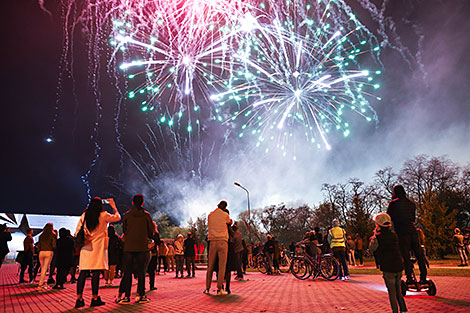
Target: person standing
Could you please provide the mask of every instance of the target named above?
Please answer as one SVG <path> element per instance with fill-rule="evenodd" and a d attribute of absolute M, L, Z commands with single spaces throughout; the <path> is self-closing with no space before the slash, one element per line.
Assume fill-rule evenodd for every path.
<path fill-rule="evenodd" d="M 73 262 L 74 244 L 74 240 L 69 234 L 66 228 L 61 228 L 59 231 L 59 239 L 57 240 L 56 251 L 56 264 L 57 268 L 56 283 L 52 289 L 65 289 L 64 284 L 66 280 L 68 274 Z"/>
<path fill-rule="evenodd" d="M 150 257 L 150 261 L 147 270 L 147 272 L 149 276 L 149 287 L 150 291 L 157 289 L 155 286 L 155 277 L 158 260 L 158 248 L 161 242 L 160 237 L 158 230 L 157 223 L 153 222 L 155 229 L 155 231 L 152 237 L 154 244 L 153 248 L 150 251 L 151 256 Z"/>
<path fill-rule="evenodd" d="M 34 241 L 32 236 L 33 230 L 29 227 L 26 232 L 27 234 L 26 238 L 25 238 L 23 243 L 24 249 L 24 254 L 23 259 L 21 263 L 21 270 L 20 274 L 19 283 L 25 283 L 24 276 L 26 269 L 27 268 L 28 268 L 29 280 L 30 283 L 32 283 L 34 279 L 33 272 L 33 265 L 34 245 Z"/>
<path fill-rule="evenodd" d="M 184 254 L 186 261 L 186 265 L 187 277 L 195 277 L 195 242 L 194 240 L 191 232 L 187 232 L 187 237 L 184 242 Z"/>
<path fill-rule="evenodd" d="M 109 287 L 113 285 L 113 280 L 115 276 L 117 264 L 118 262 L 121 246 L 122 245 L 120 237 L 116 234 L 114 226 L 110 225 L 108 228 L 108 263 L 109 269 L 104 271 L 105 286 Z"/>
<path fill-rule="evenodd" d="M 123 220 L 124 245 L 123 268 L 124 275 L 119 286 L 119 294 L 116 302 L 120 304 L 126 304 L 130 303 L 130 299 L 132 282 L 132 276 L 134 272 L 138 282 L 137 293 L 135 300 L 136 303 L 145 303 L 151 301 L 145 294 L 145 274 L 147 269 L 148 259 L 150 255 L 148 243 L 153 236 L 155 229 L 151 216 L 143 207 L 144 201 L 143 195 L 139 194 L 134 196 L 133 201 L 133 207 L 124 215 Z M 122 294 L 126 295 L 122 298 Z"/>
<path fill-rule="evenodd" d="M 461 262 L 462 263 L 457 266 L 463 267 L 461 266 L 468 266 L 468 260 L 465 249 L 464 242 L 464 237 L 461 233 L 459 228 L 455 228 L 454 232 L 453 239 L 454 246 L 456 251 L 459 256 Z"/>
<path fill-rule="evenodd" d="M 371 252 L 375 253 L 376 261 L 380 269 L 383 273 L 383 278 L 385 282 L 388 292 L 390 304 L 393 312 L 407 312 L 407 307 L 401 291 L 401 282 L 402 272 L 404 268 L 402 256 L 400 252 L 398 236 L 391 230 L 392 222 L 390 216 L 386 213 L 379 213 L 374 219 L 376 224 L 376 228 L 370 242 L 369 248 Z"/>
<path fill-rule="evenodd" d="M 218 257 L 218 270 L 217 293 L 219 295 L 225 295 L 228 293 L 222 289 L 225 274 L 228 250 L 228 244 L 229 236 L 227 224 L 231 225 L 231 221 L 228 213 L 227 212 L 227 201 L 222 201 L 218 204 L 217 208 L 208 215 L 208 240 L 210 245 L 209 256 L 206 278 L 206 288 L 203 293 L 209 294 L 210 290 L 211 282 L 215 264 L 216 257 Z"/>
<path fill-rule="evenodd" d="M 0 224 L 0 269 L 2 265 L 6 256 L 9 252 L 9 250 L 7 242 L 12 240 L 12 235 L 11 237 L 10 229 L 5 225 L 7 224 Z"/>
<path fill-rule="evenodd" d="M 267 274 L 272 276 L 273 272 L 273 265 L 275 250 L 275 244 L 274 240 L 272 236 L 268 234 L 267 236 L 267 240 L 263 247 L 263 252 L 267 259 L 268 263 Z"/>
<path fill-rule="evenodd" d="M 233 241 L 233 247 L 235 255 L 235 263 L 237 274 L 235 278 L 235 280 L 243 280 L 242 261 L 243 251 L 242 236 L 240 232 L 236 223 L 234 223 L 231 228 L 233 232 L 232 243 Z"/>
<path fill-rule="evenodd" d="M 348 253 L 349 265 L 354 266 L 356 266 L 355 255 L 355 253 L 356 245 L 354 240 L 352 240 L 351 236 L 348 236 L 347 239 L 347 247 Z"/>
<path fill-rule="evenodd" d="M 52 259 L 54 251 L 56 247 L 56 237 L 53 231 L 53 224 L 48 222 L 43 229 L 38 241 L 39 257 L 39 261 L 41 265 L 41 274 L 39 284 L 37 290 L 39 291 L 48 289 L 49 287 L 45 282 L 46 274 Z"/>
<path fill-rule="evenodd" d="M 249 268 L 253 268 L 253 245 L 250 240 L 250 242 L 247 245 L 247 258 L 248 266 Z"/>
<path fill-rule="evenodd" d="M 184 268 L 184 241 L 183 236 L 184 235 L 180 234 L 177 236 L 177 240 L 174 243 L 175 258 L 176 264 L 176 278 L 180 277 L 177 275 L 181 274 L 181 278 L 185 277 L 184 276 L 183 272 Z"/>
<path fill-rule="evenodd" d="M 416 215 L 416 205 L 406 197 L 405 188 L 401 185 L 396 185 L 393 190 L 392 196 L 393 200 L 388 204 L 387 213 L 391 218 L 394 228 L 399 240 L 400 249 L 404 262 L 405 271 L 407 279 L 407 283 L 413 281 L 413 265 L 410 259 L 410 252 L 413 251 L 418 262 L 420 273 L 420 283 L 426 283 L 427 272 L 426 263 L 422 249 L 419 244 L 418 233 L 415 225 Z"/>
<path fill-rule="evenodd" d="M 83 228 L 85 241 L 84 246 L 80 248 L 79 265 L 80 272 L 77 283 L 77 298 L 75 308 L 79 308 L 84 306 L 83 292 L 87 276 L 91 273 L 92 277 L 92 299 L 90 307 L 101 306 L 105 304 L 101 299 L 99 295 L 99 280 L 101 271 L 108 269 L 108 236 L 107 231 L 108 227 L 108 223 L 119 221 L 121 217 L 113 199 L 106 199 L 113 210 L 113 215 L 103 210 L 102 199 L 95 197 L 90 202 L 86 210 L 81 216 L 76 229 L 75 238 Z"/>
<path fill-rule="evenodd" d="M 161 240 L 158 249 L 158 263 L 157 274 L 159 275 L 161 267 L 162 263 L 163 265 L 163 273 L 167 272 L 168 270 L 167 257 L 168 251 L 168 247 L 164 240 Z"/>
<path fill-rule="evenodd" d="M 356 233 L 355 238 L 356 249 L 358 260 L 359 258 L 359 266 L 363 266 L 363 241 L 361 237 L 360 237 L 358 233 Z"/>
<path fill-rule="evenodd" d="M 346 259 L 346 240 L 345 231 L 340 226 L 339 219 L 333 219 L 333 226 L 328 232 L 328 242 L 330 243 L 330 247 L 334 255 L 338 260 L 340 264 L 339 270 L 339 274 L 338 278 L 341 280 L 350 280 L 348 265 Z"/>
<path fill-rule="evenodd" d="M 166 256 L 167 270 L 169 272 L 171 268 L 171 271 L 174 271 L 175 267 L 175 249 L 174 244 L 170 243 L 167 246 L 167 252 Z"/>

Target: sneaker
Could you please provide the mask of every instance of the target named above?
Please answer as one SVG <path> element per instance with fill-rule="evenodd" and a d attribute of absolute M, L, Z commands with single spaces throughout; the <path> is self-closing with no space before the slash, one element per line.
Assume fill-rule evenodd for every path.
<path fill-rule="evenodd" d="M 55 280 L 53 278 L 49 278 L 47 281 L 47 284 L 55 284 Z"/>
<path fill-rule="evenodd" d="M 95 307 L 105 305 L 105 301 L 104 303 L 98 295 L 97 299 L 92 299 L 90 306 L 93 307 Z"/>
<path fill-rule="evenodd" d="M 121 304 L 130 304 L 131 302 L 129 297 L 123 297 L 125 298 L 117 299 L 116 303 Z"/>
<path fill-rule="evenodd" d="M 348 275 L 349 276 L 345 276 L 344 279 L 345 280 L 347 281 L 350 280 L 350 276 Z"/>
<path fill-rule="evenodd" d="M 210 294 L 210 290 L 208 289 L 206 289 L 202 292 L 205 294 Z"/>
<path fill-rule="evenodd" d="M 228 295 L 228 293 L 226 291 L 222 290 L 218 290 L 217 293 L 218 297 L 220 295 Z"/>
<path fill-rule="evenodd" d="M 458 267 L 463 267 L 467 265 L 463 263 L 461 264 L 459 264 Z"/>
<path fill-rule="evenodd" d="M 145 296 L 141 296 L 139 300 L 135 302 L 141 304 L 145 303 L 150 302 L 150 300 L 147 296 L 143 295 Z"/>
<path fill-rule="evenodd" d="M 155 290 L 157 290 L 157 287 L 150 287 L 149 289 L 150 291 Z"/>
<path fill-rule="evenodd" d="M 85 303 L 83 299 L 77 299 L 76 301 L 75 308 L 80 308 L 86 305 L 85 304 Z"/>
<path fill-rule="evenodd" d="M 336 279 L 343 281 L 346 279 L 343 277 L 339 277 Z"/>
<path fill-rule="evenodd" d="M 27 281 L 23 279 L 19 280 L 18 284 L 26 283 Z"/>

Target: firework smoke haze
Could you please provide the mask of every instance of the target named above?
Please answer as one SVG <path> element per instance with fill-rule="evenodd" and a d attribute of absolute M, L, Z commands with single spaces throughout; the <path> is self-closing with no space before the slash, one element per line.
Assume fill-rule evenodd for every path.
<path fill-rule="evenodd" d="M 342 182 L 353 176 L 369 182 L 377 170 L 389 166 L 398 170 L 405 160 L 417 154 L 446 155 L 462 165 L 468 163 L 470 133 L 468 104 L 469 64 L 469 4 L 465 1 L 383 1 L 305 0 L 297 1 L 187 0 L 132 0 L 93 1 L 61 0 L 59 10 L 52 10 L 49 1 L 37 1 L 40 7 L 53 13 L 59 11 L 62 17 L 63 39 L 57 106 L 47 145 L 60 146 L 60 132 L 74 131 L 59 123 L 68 111 L 91 116 L 92 128 L 81 137 L 88 138 L 92 156 L 81 157 L 80 164 L 87 160 L 89 168 L 77 167 L 72 172 L 80 172 L 89 195 L 109 190 L 111 176 L 113 192 L 125 198 L 134 193 L 145 193 L 149 207 L 168 212 L 175 220 L 182 222 L 212 210 L 221 198 L 226 199 L 233 215 L 246 209 L 246 193 L 232 184 L 235 180 L 249 189 L 252 208 L 287 202 L 315 204 L 321 200 L 321 184 Z M 68 85 L 89 85 L 86 96 Z M 72 107 L 60 98 L 72 99 L 71 94 L 78 99 Z M 94 102 L 95 110 L 84 107 L 83 102 Z"/>

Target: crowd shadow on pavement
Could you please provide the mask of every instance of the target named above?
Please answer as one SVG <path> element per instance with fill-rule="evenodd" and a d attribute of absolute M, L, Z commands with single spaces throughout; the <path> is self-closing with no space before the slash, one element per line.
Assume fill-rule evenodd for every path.
<path fill-rule="evenodd" d="M 470 301 L 461 300 L 457 299 L 453 299 L 436 296 L 434 297 L 430 297 L 432 300 L 447 304 L 452 305 L 464 307 L 470 307 Z"/>

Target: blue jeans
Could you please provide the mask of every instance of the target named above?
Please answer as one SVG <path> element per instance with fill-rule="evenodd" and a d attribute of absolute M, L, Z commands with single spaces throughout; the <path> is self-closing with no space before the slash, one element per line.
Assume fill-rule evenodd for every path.
<path fill-rule="evenodd" d="M 392 310 L 395 313 L 399 312 L 397 307 L 399 306 L 401 312 L 407 312 L 406 304 L 401 292 L 401 281 L 402 273 L 400 272 L 397 273 L 383 272 L 383 278 L 388 291 L 389 299 Z"/>

